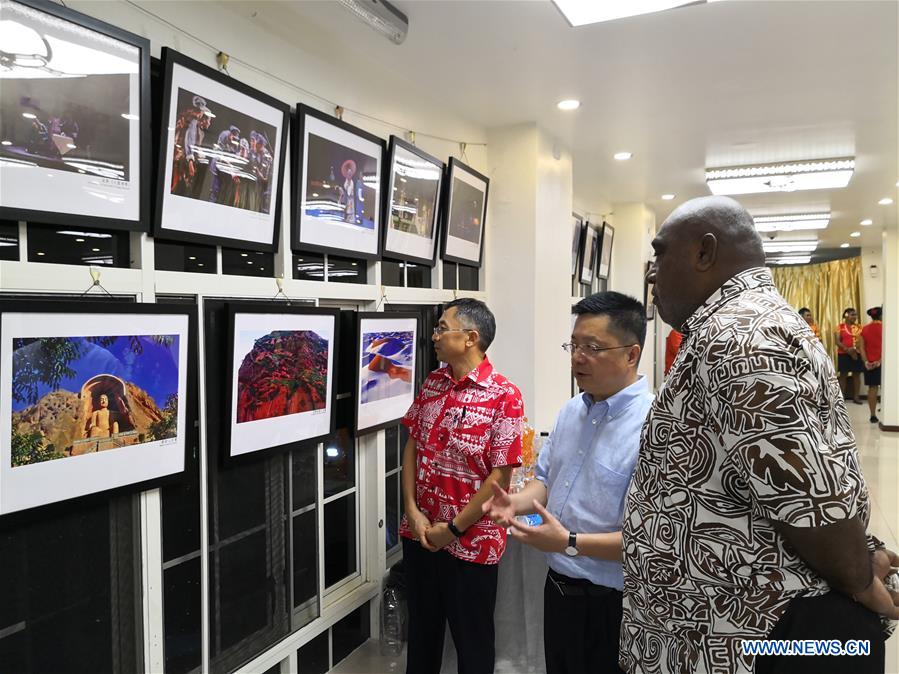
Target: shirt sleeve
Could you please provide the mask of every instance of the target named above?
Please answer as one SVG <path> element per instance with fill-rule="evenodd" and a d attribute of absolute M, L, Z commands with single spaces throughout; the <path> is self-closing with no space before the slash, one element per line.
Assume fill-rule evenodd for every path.
<path fill-rule="evenodd" d="M 732 465 L 747 486 L 754 511 L 759 516 L 798 527 L 819 527 L 852 518 L 858 514 L 866 492 L 851 431 L 845 431 L 849 422 L 835 417 L 846 413 L 840 404 L 832 404 L 836 384 L 821 363 L 813 363 L 818 354 L 807 355 L 802 348 L 792 351 L 785 345 L 779 349 L 770 347 L 752 348 L 752 353 L 723 359 L 708 380 L 714 386 L 718 381 L 717 390 L 710 391 L 710 423 L 715 425 L 727 456 L 724 472 Z"/>
<path fill-rule="evenodd" d="M 505 466 L 521 466 L 522 455 L 523 404 L 519 390 L 511 384 L 505 394 L 498 400 L 492 426 L 492 431 L 489 443 L 487 447 L 487 463 L 489 469 Z"/>

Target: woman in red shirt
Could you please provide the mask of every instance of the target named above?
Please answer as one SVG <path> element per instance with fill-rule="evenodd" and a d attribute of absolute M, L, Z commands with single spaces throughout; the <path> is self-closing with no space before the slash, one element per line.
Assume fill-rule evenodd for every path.
<path fill-rule="evenodd" d="M 846 308 L 843 313 L 843 322 L 839 324 L 835 334 L 838 354 L 838 369 L 840 386 L 846 400 L 850 398 L 847 392 L 847 378 L 852 373 L 852 399 L 857 404 L 863 404 L 859 396 L 860 382 L 859 374 L 865 370 L 864 364 L 859 351 L 861 332 L 861 327 L 857 324 L 858 318 L 857 311 L 853 308 Z"/>
<path fill-rule="evenodd" d="M 862 340 L 861 345 L 865 369 L 864 376 L 865 383 L 868 388 L 867 396 L 870 413 L 870 422 L 875 423 L 879 421 L 876 412 L 878 393 L 881 382 L 882 334 L 882 307 L 873 307 L 866 312 L 872 320 L 861 331 Z"/>

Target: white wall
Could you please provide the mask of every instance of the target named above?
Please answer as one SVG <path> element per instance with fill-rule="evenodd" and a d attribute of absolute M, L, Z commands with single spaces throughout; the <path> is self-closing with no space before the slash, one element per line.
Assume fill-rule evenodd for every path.
<path fill-rule="evenodd" d="M 894 317 L 899 316 L 899 265 L 899 231 L 894 227 L 885 231 L 883 237 L 883 279 L 885 292 L 883 305 L 885 317 L 884 324 L 884 347 L 882 371 L 882 385 L 881 390 L 882 402 L 881 423 L 886 426 L 899 427 L 899 321 Z"/>
<path fill-rule="evenodd" d="M 884 286 L 885 272 L 883 262 L 883 251 L 881 247 L 875 248 L 863 248 L 861 252 L 861 302 L 862 306 L 858 308 L 861 322 L 865 323 L 869 320 L 865 313 L 869 308 L 882 305 L 884 297 Z M 871 276 L 871 265 L 877 265 L 877 278 Z"/>

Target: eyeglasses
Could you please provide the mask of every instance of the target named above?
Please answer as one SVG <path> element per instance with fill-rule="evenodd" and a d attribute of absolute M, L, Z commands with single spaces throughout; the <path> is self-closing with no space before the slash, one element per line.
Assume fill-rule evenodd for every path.
<path fill-rule="evenodd" d="M 433 329 L 433 334 L 439 337 L 448 332 L 462 332 L 477 331 L 476 329 L 466 328 L 453 329 L 451 328 L 445 328 L 441 326 L 435 326 Z"/>
<path fill-rule="evenodd" d="M 638 345 L 632 344 L 610 347 L 603 347 L 593 344 L 585 344 L 563 343 L 561 346 L 563 350 L 572 355 L 578 351 L 589 357 L 597 355 L 601 352 L 605 351 L 626 348 Z"/>

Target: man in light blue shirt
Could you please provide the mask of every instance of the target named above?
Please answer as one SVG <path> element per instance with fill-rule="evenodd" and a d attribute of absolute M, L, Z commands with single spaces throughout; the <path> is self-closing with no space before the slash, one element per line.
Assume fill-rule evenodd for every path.
<path fill-rule="evenodd" d="M 571 354 L 571 368 L 582 393 L 569 400 L 558 415 L 552 434 L 540 452 L 535 477 L 521 492 L 510 495 L 497 486 L 492 497 L 482 508 L 499 524 L 512 527 L 512 537 L 546 552 L 549 570 L 544 590 L 544 634 L 547 674 L 579 674 L 587 672 L 617 672 L 623 584 L 621 531 L 625 498 L 638 455 L 641 429 L 653 399 L 644 377 L 636 373 L 646 333 L 644 306 L 634 298 L 612 291 L 597 293 L 580 301 L 573 310 L 577 317 L 570 342 L 562 347 Z M 540 513 L 543 523 L 532 528 L 514 519 L 515 515 Z"/>

